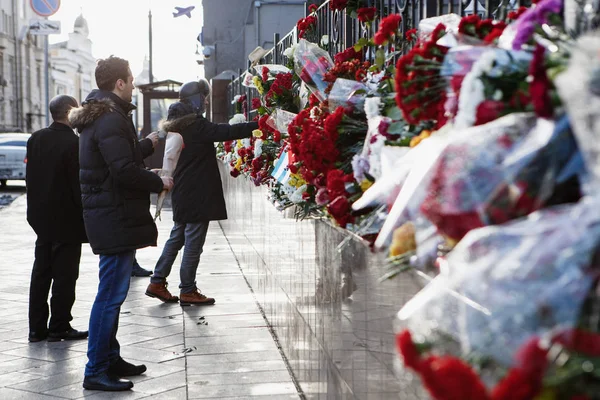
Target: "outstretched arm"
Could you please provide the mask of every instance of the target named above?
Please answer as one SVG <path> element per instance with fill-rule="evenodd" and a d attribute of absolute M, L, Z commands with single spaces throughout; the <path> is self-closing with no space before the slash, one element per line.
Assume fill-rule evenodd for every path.
<path fill-rule="evenodd" d="M 252 122 L 232 125 L 226 124 L 216 124 L 206 121 L 204 127 L 204 131 L 201 136 L 203 141 L 220 142 L 252 137 L 252 131 L 258 129 L 258 122 Z"/>

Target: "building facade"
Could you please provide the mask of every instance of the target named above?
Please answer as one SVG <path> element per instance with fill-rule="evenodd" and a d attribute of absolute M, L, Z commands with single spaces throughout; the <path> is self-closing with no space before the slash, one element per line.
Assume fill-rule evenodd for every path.
<path fill-rule="evenodd" d="M 0 0 L 0 131 L 18 131 L 31 132 L 40 128 L 45 124 L 44 69 L 44 37 L 30 34 L 28 30 L 29 21 L 35 17 L 28 0 Z"/>
<path fill-rule="evenodd" d="M 220 0 L 203 0 L 203 27 L 199 38 L 202 51 L 205 77 L 212 82 L 213 89 L 211 103 L 210 117 L 216 122 L 226 122 L 228 107 L 226 100 L 227 96 L 226 88 L 228 83 L 240 69 L 245 70 L 248 65 L 248 55 L 258 46 L 267 49 L 273 48 L 274 34 L 285 35 L 294 27 L 298 20 L 304 16 L 305 10 L 305 0 L 227 0 L 227 7 L 223 6 L 224 2 Z"/>
<path fill-rule="evenodd" d="M 95 69 L 95 59 L 92 54 L 92 43 L 89 37 L 89 30 L 87 22 L 81 14 L 76 20 L 68 40 L 50 45 L 49 55 L 50 67 L 50 98 L 61 94 L 65 94 L 75 97 L 80 104 L 85 99 L 92 89 L 96 88 L 94 73 Z"/>

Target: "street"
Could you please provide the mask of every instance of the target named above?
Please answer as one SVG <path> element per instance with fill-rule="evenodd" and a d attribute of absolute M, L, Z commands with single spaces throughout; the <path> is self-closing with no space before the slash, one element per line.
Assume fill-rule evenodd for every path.
<path fill-rule="evenodd" d="M 196 398 L 243 399 L 298 399 L 297 391 L 269 328 L 241 271 L 227 239 L 217 223 L 211 224 L 197 277 L 200 288 L 207 294 L 216 298 L 215 306 L 181 308 L 178 304 L 165 304 L 144 295 L 149 278 L 132 278 L 130 292 L 121 312 L 118 337 L 122 356 L 130 362 L 147 364 L 147 373 L 132 379 L 135 385 L 131 392 L 109 393 L 88 391 L 81 388 L 86 360 L 87 341 L 28 343 L 28 290 L 36 236 L 26 221 L 26 197 L 24 184 L 11 182 L 0 193 L 17 197 L 11 205 L 0 210 L 0 273 L 4 280 L 0 292 L 0 372 L 3 378 L 0 382 L 0 399 L 108 398 L 113 399 L 127 398 L 190 399 Z M 98 258 L 86 243 L 83 247 L 72 326 L 85 331 L 98 283 L 97 273 Z M 159 247 L 140 250 L 136 256 L 143 267 L 152 269 L 160 254 L 172 226 L 172 211 L 165 208 L 161 222 L 157 221 L 159 233 Z M 177 293 L 179 256 L 170 278 L 172 292 Z"/>

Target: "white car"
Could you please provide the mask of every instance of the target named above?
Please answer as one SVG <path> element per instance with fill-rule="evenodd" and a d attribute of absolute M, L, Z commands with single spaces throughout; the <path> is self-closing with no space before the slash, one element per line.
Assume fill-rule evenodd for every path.
<path fill-rule="evenodd" d="M 7 180 L 25 180 L 26 174 L 26 163 L 27 141 L 31 135 L 27 133 L 0 133 L 0 186 L 6 186 Z"/>

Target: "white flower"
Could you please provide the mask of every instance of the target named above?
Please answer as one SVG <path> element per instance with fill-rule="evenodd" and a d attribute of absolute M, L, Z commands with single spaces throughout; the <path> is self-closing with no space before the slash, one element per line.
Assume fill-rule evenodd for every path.
<path fill-rule="evenodd" d="M 301 186 L 289 196 L 290 201 L 296 204 L 303 202 L 302 194 L 305 192 L 307 188 L 307 184 L 305 184 Z"/>
<path fill-rule="evenodd" d="M 254 144 L 254 154 L 255 158 L 257 158 L 261 156 L 262 152 L 262 148 L 263 140 L 261 139 L 257 139 Z"/>
<path fill-rule="evenodd" d="M 380 114 L 380 109 L 379 109 L 381 102 L 381 98 L 379 97 L 370 97 L 365 100 L 365 104 L 364 106 L 367 119 L 371 119 L 379 116 Z"/>
<path fill-rule="evenodd" d="M 296 49 L 297 45 L 298 44 L 295 44 L 290 47 L 289 47 L 284 51 L 283 55 L 289 59 L 292 59 Z"/>
<path fill-rule="evenodd" d="M 232 125 L 243 123 L 247 122 L 246 121 L 244 114 L 243 114 L 237 113 L 239 114 L 235 114 L 229 121 L 229 124 Z"/>
<path fill-rule="evenodd" d="M 236 103 L 240 100 L 241 96 L 242 95 L 236 95 L 233 99 L 231 103 L 231 104 L 235 104 Z"/>
<path fill-rule="evenodd" d="M 319 117 L 322 113 L 320 108 L 318 106 L 314 106 L 310 111 L 310 117 L 313 121 L 317 121 Z"/>
<path fill-rule="evenodd" d="M 495 51 L 488 51 L 480 56 L 480 58 L 474 63 L 470 72 L 465 77 L 461 86 L 459 100 L 457 115 L 456 115 L 454 127 L 458 129 L 462 129 L 470 127 L 475 123 L 476 115 L 476 111 L 479 104 L 485 100 L 484 85 L 480 78 L 485 73 L 489 72 L 493 67 L 495 60 Z"/>
<path fill-rule="evenodd" d="M 247 148 L 251 146 L 251 140 L 248 138 L 244 138 L 246 139 L 242 139 L 242 146 L 245 148 Z"/>
<path fill-rule="evenodd" d="M 382 135 L 374 135 L 376 141 L 370 145 L 370 153 L 368 157 L 369 164 L 370 166 L 369 170 L 369 174 L 375 178 L 376 180 L 380 178 L 382 174 L 381 167 L 381 154 L 382 150 L 385 145 L 386 138 Z"/>
<path fill-rule="evenodd" d="M 321 45 L 323 46 L 327 46 L 329 43 L 329 36 L 327 35 L 323 35 L 321 39 Z"/>
<path fill-rule="evenodd" d="M 503 97 L 503 94 L 501 90 L 497 89 L 494 93 L 493 95 L 493 99 L 496 101 L 501 101 Z"/>

